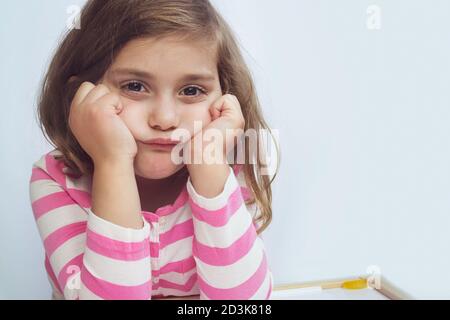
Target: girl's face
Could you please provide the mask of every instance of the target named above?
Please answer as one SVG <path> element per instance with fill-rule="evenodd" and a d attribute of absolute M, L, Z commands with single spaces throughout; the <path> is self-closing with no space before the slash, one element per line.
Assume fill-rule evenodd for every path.
<path fill-rule="evenodd" d="M 194 136 L 194 121 L 201 121 L 204 128 L 212 120 L 209 111 L 210 105 L 222 95 L 214 49 L 202 42 L 190 42 L 182 41 L 172 37 L 167 37 L 162 39 L 146 38 L 136 39 L 131 41 L 121 50 L 113 63 L 100 81 L 112 91 L 120 95 L 124 108 L 119 115 L 129 129 L 136 140 L 138 151 L 134 162 L 135 174 L 141 177 L 151 179 L 161 179 L 172 175 L 182 168 L 184 164 L 176 165 L 171 159 L 171 152 L 158 150 L 142 142 L 157 138 L 171 138 L 172 132 L 176 129 L 184 129 Z"/>

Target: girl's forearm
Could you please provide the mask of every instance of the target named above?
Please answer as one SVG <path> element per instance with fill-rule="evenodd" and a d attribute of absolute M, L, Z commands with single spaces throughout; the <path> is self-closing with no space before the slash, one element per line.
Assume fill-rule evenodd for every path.
<path fill-rule="evenodd" d="M 229 169 L 230 169 L 228 164 L 191 164 L 187 166 L 190 176 L 192 183 L 198 194 L 207 198 L 212 198 L 218 196 L 223 190 L 226 181 L 229 174 Z"/>
<path fill-rule="evenodd" d="M 107 163 L 96 164 L 93 175 L 92 194 L 92 211 L 98 216 L 113 223 L 127 228 L 140 229 L 143 227 L 143 220 L 141 214 L 141 209 L 139 196 L 134 171 L 133 160 L 125 161 L 118 161 Z"/>

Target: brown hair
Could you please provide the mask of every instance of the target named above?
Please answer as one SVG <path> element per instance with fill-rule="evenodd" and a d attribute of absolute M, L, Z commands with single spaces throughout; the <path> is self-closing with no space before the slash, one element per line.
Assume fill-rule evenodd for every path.
<path fill-rule="evenodd" d="M 107 70 L 122 47 L 129 41 L 136 38 L 149 37 L 159 38 L 171 35 L 176 35 L 188 39 L 204 39 L 216 44 L 217 64 L 221 86 L 224 93 L 230 92 L 238 98 L 246 122 L 245 129 L 266 129 L 271 131 L 263 117 L 251 74 L 245 63 L 232 30 L 208 0 L 131 0 L 127 1 L 117 0 L 89 0 L 82 9 L 80 17 L 81 28 L 68 31 L 55 53 L 44 78 L 38 103 L 38 116 L 41 129 L 46 139 L 62 153 L 61 158 L 74 175 L 93 174 L 93 161 L 79 144 L 68 126 L 68 119 L 71 102 L 79 86 L 86 80 L 96 84 Z M 251 153 L 246 144 L 244 171 L 246 182 L 255 197 L 246 204 L 256 203 L 260 211 L 257 221 L 259 226 L 258 235 L 270 224 L 272 217 L 271 203 L 272 199 L 271 184 L 276 174 L 271 179 L 266 175 L 261 173 L 262 165 L 259 157 Z M 249 163 L 250 158 L 256 159 L 256 163 Z"/>

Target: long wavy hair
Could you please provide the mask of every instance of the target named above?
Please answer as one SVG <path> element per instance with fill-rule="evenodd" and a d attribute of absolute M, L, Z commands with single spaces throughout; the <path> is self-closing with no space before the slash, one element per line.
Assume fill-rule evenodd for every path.
<path fill-rule="evenodd" d="M 74 175 L 93 174 L 93 162 L 89 155 L 83 150 L 68 126 L 68 120 L 71 102 L 79 86 L 85 81 L 96 83 L 102 77 L 126 43 L 133 39 L 146 37 L 161 38 L 166 36 L 177 35 L 184 39 L 205 40 L 216 46 L 218 71 L 223 94 L 231 93 L 237 97 L 241 105 L 246 124 L 244 130 L 252 128 L 258 132 L 263 128 L 273 137 L 272 132 L 264 119 L 252 77 L 242 55 L 234 34 L 229 26 L 208 0 L 90 0 L 84 6 L 79 16 L 80 28 L 69 30 L 64 34 L 62 40 L 56 50 L 43 80 L 38 103 L 38 121 L 45 138 L 62 154 L 61 159 Z M 253 195 L 245 204 L 257 204 L 260 213 L 257 218 L 258 234 L 265 230 L 272 220 L 272 195 L 271 184 L 278 172 L 278 166 L 272 178 L 262 172 L 263 164 L 257 152 L 251 151 L 246 143 L 245 148 L 245 161 L 243 168 L 246 183 Z M 279 149 L 276 145 L 277 159 L 279 159 Z M 260 136 L 257 136 L 259 146 Z"/>

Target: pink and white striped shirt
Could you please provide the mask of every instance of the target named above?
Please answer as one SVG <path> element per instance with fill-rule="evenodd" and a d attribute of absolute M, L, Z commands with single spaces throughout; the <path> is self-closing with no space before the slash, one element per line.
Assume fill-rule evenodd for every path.
<path fill-rule="evenodd" d="M 173 204 L 161 207 L 154 212 L 142 211 L 144 227 L 139 230 L 122 227 L 99 217 L 91 211 L 91 192 L 92 177 L 85 175 L 77 179 L 68 173 L 63 161 L 53 158 L 61 152 L 55 149 L 34 162 L 30 182 L 30 198 L 35 219 L 45 250 L 45 266 L 55 299 L 154 299 L 172 296 L 184 296 L 199 295 L 199 299 L 270 299 L 273 286 L 273 280 L 261 235 L 257 236 L 255 219 L 259 210 L 255 204 L 246 205 L 244 201 L 250 194 L 245 182 L 242 166 L 230 167 L 230 173 L 221 194 L 213 198 L 206 198 L 198 194 L 188 178 L 186 185 Z"/>

